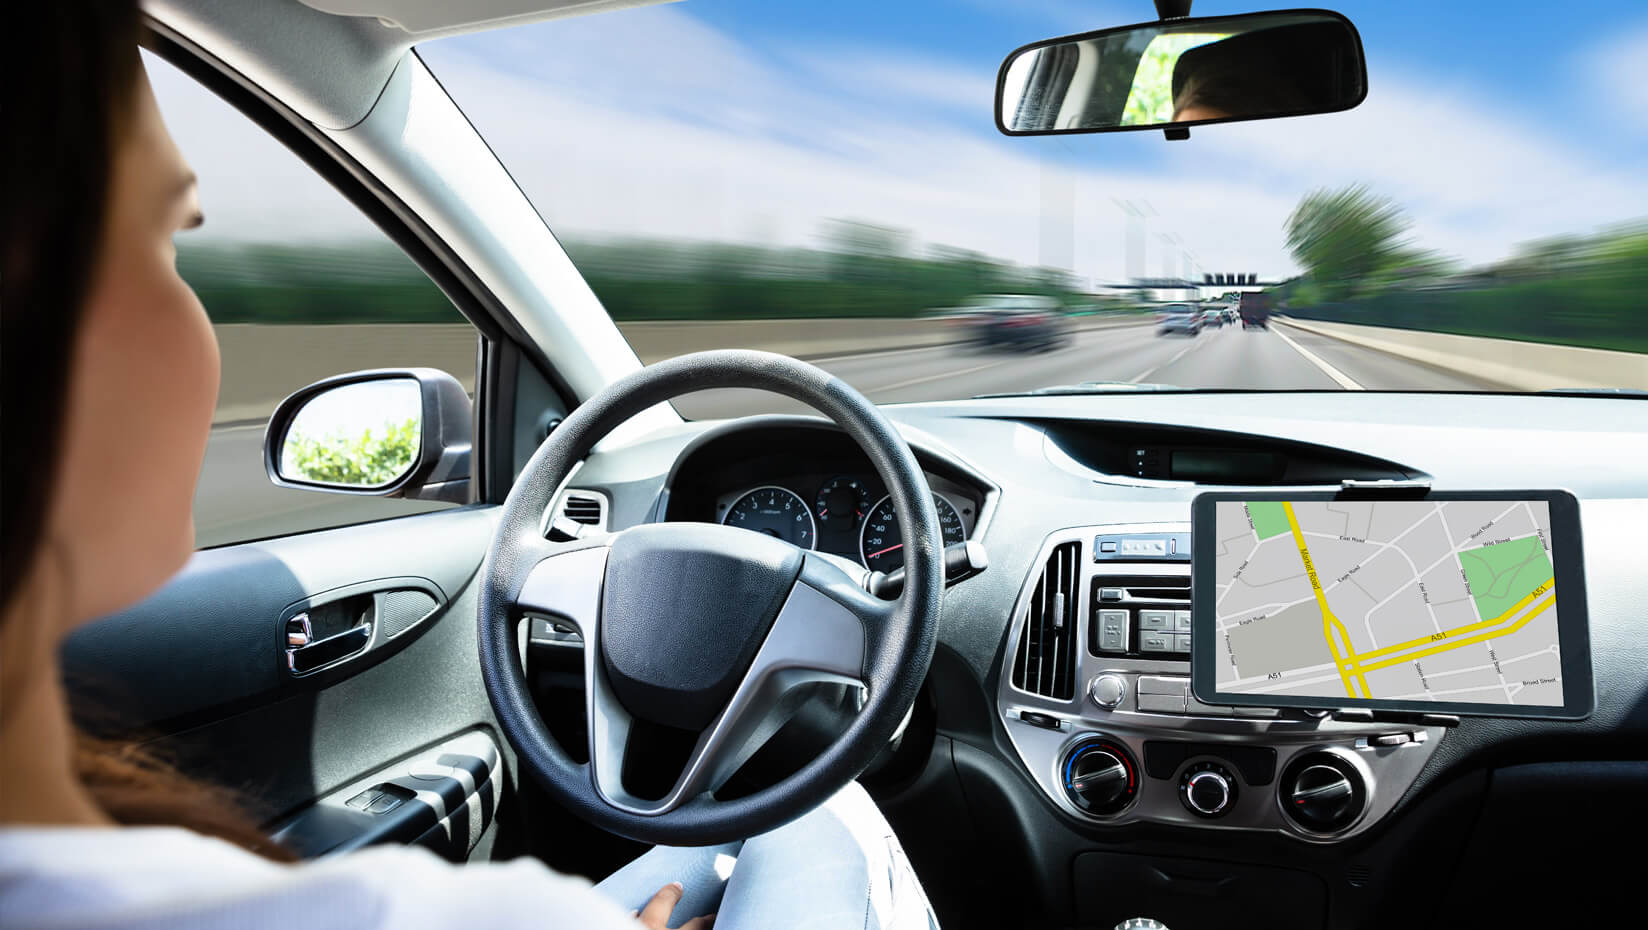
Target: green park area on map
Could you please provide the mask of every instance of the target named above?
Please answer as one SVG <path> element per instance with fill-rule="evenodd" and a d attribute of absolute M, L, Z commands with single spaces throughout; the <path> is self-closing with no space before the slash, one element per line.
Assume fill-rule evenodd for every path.
<path fill-rule="evenodd" d="M 1528 536 L 1459 552 L 1459 558 L 1480 617 L 1485 620 L 1499 617 L 1540 585 L 1552 579 L 1553 569 L 1542 541 L 1538 536 Z"/>
<path fill-rule="evenodd" d="M 1260 540 L 1290 532 L 1290 525 L 1282 502 L 1268 501 L 1264 502 L 1248 502 L 1246 506 L 1255 531 Z"/>

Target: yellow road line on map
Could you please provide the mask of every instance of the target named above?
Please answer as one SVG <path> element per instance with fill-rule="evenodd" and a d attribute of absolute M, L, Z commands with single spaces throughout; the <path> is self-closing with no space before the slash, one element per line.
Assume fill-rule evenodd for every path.
<path fill-rule="evenodd" d="M 1507 627 L 1486 632 L 1438 646 L 1436 648 L 1409 653 L 1369 665 L 1358 666 L 1359 673 L 1365 673 L 1408 662 L 1512 633 L 1518 630 L 1540 614 L 1555 604 L 1554 595 L 1539 604 L 1515 622 Z"/>
<path fill-rule="evenodd" d="M 1497 617 L 1442 631 L 1444 637 L 1449 638 L 1498 625 L 1504 622 L 1541 595 L 1552 589 L 1554 581 L 1548 580 L 1536 588 L 1529 594 Z M 1402 643 L 1392 645 L 1369 652 L 1359 654 L 1359 659 L 1363 660 L 1381 657 L 1418 646 L 1425 646 L 1437 641 L 1432 634 Z"/>
<path fill-rule="evenodd" d="M 1286 515 L 1310 583 L 1323 618 L 1323 634 L 1334 660 L 1335 669 L 1339 674 L 1349 697 L 1358 697 L 1347 669 L 1356 663 L 1357 657 L 1347 632 L 1330 610 L 1321 587 L 1312 559 L 1290 502 L 1283 501 L 1282 506 Z M 1344 643 L 1348 655 L 1341 655 L 1334 638 L 1335 627 L 1344 638 Z M 1370 696 L 1365 680 L 1358 672 L 1356 677 L 1361 686 L 1364 698 Z M 1347 658 L 1351 661 L 1351 665 L 1345 664 Z"/>

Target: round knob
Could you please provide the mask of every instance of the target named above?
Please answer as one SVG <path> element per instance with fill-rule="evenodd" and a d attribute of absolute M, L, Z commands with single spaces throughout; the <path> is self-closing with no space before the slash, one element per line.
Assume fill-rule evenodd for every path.
<path fill-rule="evenodd" d="M 1068 756 L 1064 768 L 1064 786 L 1067 796 L 1076 807 L 1090 814 L 1105 815 L 1116 813 L 1130 804 L 1138 788 L 1137 769 L 1127 751 L 1116 742 L 1106 739 L 1098 739 L 1078 745 Z"/>
<path fill-rule="evenodd" d="M 1127 690 L 1127 680 L 1121 676 L 1113 674 L 1103 674 L 1094 678 L 1090 684 L 1089 693 L 1091 700 L 1100 707 L 1109 710 L 1119 706 Z"/>
<path fill-rule="evenodd" d="M 1189 767 L 1180 779 L 1180 798 L 1185 807 L 1193 813 L 1206 818 L 1219 817 L 1226 813 L 1234 803 L 1237 793 L 1237 780 L 1227 769 L 1215 762 L 1202 762 Z"/>
<path fill-rule="evenodd" d="M 1331 753 L 1318 752 L 1307 754 L 1293 761 L 1284 771 L 1280 781 L 1282 808 L 1299 827 L 1314 833 L 1337 833 L 1351 826 L 1361 814 L 1366 801 L 1366 788 L 1361 776 L 1349 762 Z"/>

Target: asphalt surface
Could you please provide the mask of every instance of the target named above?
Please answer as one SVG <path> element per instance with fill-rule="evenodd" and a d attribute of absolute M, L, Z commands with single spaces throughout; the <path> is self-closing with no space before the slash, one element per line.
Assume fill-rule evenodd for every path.
<path fill-rule="evenodd" d="M 1285 327 L 1244 331 L 1238 326 L 1206 330 L 1198 336 L 1156 336 L 1152 322 L 1079 332 L 1065 348 L 1036 354 L 974 352 L 951 346 L 880 352 L 813 360 L 881 404 L 954 399 L 1088 381 L 1158 382 L 1186 388 L 1235 388 L 1261 390 L 1491 390 L 1495 387 L 1460 375 Z M 270 485 L 262 465 L 262 426 L 228 426 L 213 430 L 195 503 L 197 545 L 210 546 L 437 509 L 444 505 L 281 489 Z M 775 395 L 741 391 L 706 391 L 680 398 L 676 407 L 688 418 L 717 418 L 806 409 Z"/>
<path fill-rule="evenodd" d="M 1133 325 L 1077 332 L 1067 347 L 1043 353 L 974 352 L 951 346 L 874 353 L 812 360 L 849 383 L 877 403 L 900 403 L 965 398 L 980 394 L 1025 391 L 1048 386 L 1095 381 L 1158 383 L 1187 388 L 1233 388 L 1263 390 L 1492 390 L 1496 387 L 1461 375 L 1277 325 L 1269 329 L 1244 330 L 1238 325 L 1205 330 L 1198 336 L 1156 335 L 1153 320 Z M 763 412 L 804 410 L 801 405 L 770 395 L 741 391 L 706 391 L 680 398 L 675 406 L 688 418 L 718 418 Z M 1347 381 L 1339 380 L 1305 354 L 1313 355 Z"/>

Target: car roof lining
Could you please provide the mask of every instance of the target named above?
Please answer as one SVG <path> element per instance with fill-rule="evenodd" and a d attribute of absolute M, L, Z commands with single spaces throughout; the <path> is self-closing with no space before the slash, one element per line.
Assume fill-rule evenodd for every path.
<path fill-rule="evenodd" d="M 373 18 L 384 26 L 411 35 L 415 41 L 618 9 L 669 2 L 675 0 L 467 0 L 459 4 L 445 0 L 299 0 L 303 5 L 328 14 Z"/>
<path fill-rule="evenodd" d="M 225 3 L 220 0 L 144 0 L 144 10 L 150 17 L 208 52 L 322 129 L 343 130 L 358 124 L 371 111 L 403 56 L 417 42 L 444 36 L 653 3 L 661 0 L 473 0 L 463 3 L 416 0 L 265 0 L 251 3 Z"/>

